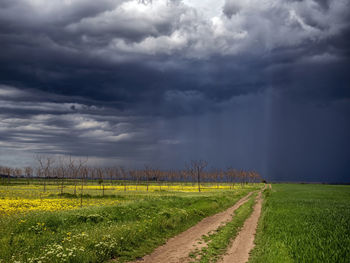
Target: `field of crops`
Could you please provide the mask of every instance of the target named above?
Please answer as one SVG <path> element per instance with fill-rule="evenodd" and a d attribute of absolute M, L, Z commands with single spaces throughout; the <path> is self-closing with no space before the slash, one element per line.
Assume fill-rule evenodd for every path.
<path fill-rule="evenodd" d="M 266 192 L 265 201 L 256 240 L 257 245 L 254 251 L 250 262 L 255 263 L 264 262 L 268 263 L 291 262 L 335 262 L 333 263 L 349 262 L 350 256 L 350 186 L 330 185 L 296 184 L 276 184 L 271 191 Z"/>
<path fill-rule="evenodd" d="M 151 251 L 169 237 L 184 230 L 205 217 L 229 207 L 249 192 L 262 186 L 258 184 L 242 186 L 238 184 L 234 186 L 227 184 L 202 184 L 202 192 L 198 193 L 197 185 L 190 183 L 161 185 L 150 182 L 149 186 L 122 182 L 115 182 L 102 186 L 92 182 L 87 182 L 84 186 L 84 195 L 79 195 L 81 189 L 73 184 L 66 184 L 62 195 L 60 188 L 54 182 L 45 185 L 45 193 L 41 182 L 27 183 L 18 181 L 0 187 L 0 262 L 101 262 L 113 258 L 117 258 L 121 261 L 132 259 Z"/>
<path fill-rule="evenodd" d="M 248 193 L 261 188 L 264 184 L 248 184 L 202 183 L 202 192 L 198 192 L 197 185 L 189 182 L 177 183 L 161 183 L 136 184 L 132 182 L 114 181 L 101 185 L 93 181 L 86 181 L 83 192 L 79 185 L 70 182 L 66 183 L 63 191 L 54 180 L 45 185 L 45 192 L 41 181 L 33 181 L 28 184 L 18 179 L 9 185 L 0 185 L 0 262 L 28 262 L 32 263 L 61 262 L 104 262 L 113 258 L 121 262 L 126 262 L 143 256 L 162 244 L 169 238 L 196 224 L 202 219 L 226 209 Z M 271 189 L 264 190 L 264 202 L 256 239 L 256 245 L 248 262 L 254 263 L 265 262 L 269 263 L 290 262 L 346 262 L 350 256 L 350 186 L 345 186 L 294 184 L 273 184 Z M 233 238 L 251 213 L 254 202 L 253 198 L 238 209 L 232 221 L 204 239 L 210 241 L 208 247 L 193 253 L 192 256 L 202 258 L 197 262 L 217 262 Z"/>

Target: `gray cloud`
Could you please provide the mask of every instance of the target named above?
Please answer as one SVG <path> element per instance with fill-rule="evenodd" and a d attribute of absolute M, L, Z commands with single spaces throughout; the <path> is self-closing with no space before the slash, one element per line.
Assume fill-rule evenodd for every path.
<path fill-rule="evenodd" d="M 31 96 L 26 96 L 27 92 L 15 88 L 7 87 L 0 87 L 1 123 L 0 131 L 1 145 L 2 148 L 16 148 L 20 150 L 44 153 L 53 153 L 81 155 L 84 148 L 88 149 L 85 154 L 91 153 L 91 147 L 94 147 L 94 151 L 102 151 L 104 147 L 121 144 L 131 141 L 138 141 L 142 143 L 143 132 L 142 123 L 138 122 L 138 117 L 131 116 L 127 114 L 119 112 L 112 108 L 83 104 L 79 102 L 65 102 L 65 100 L 73 101 L 80 100 L 77 98 L 67 98 L 63 97 L 55 98 L 56 102 L 48 102 L 52 98 L 51 94 L 30 92 Z M 25 96 L 26 101 L 22 101 Z"/>
<path fill-rule="evenodd" d="M 0 160 L 8 160 L 7 153 L 23 154 L 25 160 L 31 152 L 79 154 L 89 154 L 101 162 L 115 158 L 122 163 L 137 164 L 159 160 L 165 166 L 178 166 L 189 158 L 204 157 L 221 166 L 232 164 L 238 167 L 257 168 L 277 179 L 279 174 L 286 173 L 285 178 L 291 178 L 293 171 L 312 179 L 318 178 L 308 174 L 335 169 L 339 174 L 338 178 L 343 179 L 346 168 L 348 137 L 342 130 L 349 131 L 349 126 L 340 116 L 349 116 L 350 19 L 349 2 L 345 0 L 335 1 L 293 0 L 207 1 L 207 7 L 195 0 L 177 1 L 153 0 L 151 4 L 140 4 L 137 0 L 121 1 L 104 0 L 96 2 L 84 0 L 66 1 L 23 1 L 15 0 L 0 2 L 0 79 Z M 328 159 L 328 164 L 317 166 L 318 161 Z M 324 153 L 320 155 L 318 144 L 324 145 Z M 299 154 L 304 144 L 308 145 L 305 153 Z M 289 167 L 290 173 L 285 172 L 281 167 Z M 322 127 L 322 131 L 317 130 L 318 121 Z M 296 161 L 289 161 L 297 155 Z"/>
<path fill-rule="evenodd" d="M 229 98 L 240 93 L 254 92 L 258 89 L 274 85 L 274 80 L 265 78 L 267 68 L 272 66 L 280 70 L 287 66 L 298 68 L 308 67 L 312 64 L 318 64 L 317 58 L 347 59 L 341 63 L 348 63 L 348 48 L 344 42 L 348 38 L 349 18 L 347 1 L 330 1 L 326 9 L 323 4 L 312 1 L 226 1 L 221 12 L 212 17 L 204 15 L 193 7 L 179 1 L 167 1 L 155 0 L 152 5 L 139 4 L 138 1 L 103 1 L 97 5 L 89 1 L 53 1 L 48 4 L 40 1 L 12 1 L 2 6 L 1 48 L 7 51 L 1 55 L 1 81 L 17 87 L 29 87 L 66 95 L 85 96 L 95 99 L 99 97 L 117 101 L 118 106 L 134 101 L 149 100 L 146 95 L 151 93 L 152 100 L 161 100 L 169 91 L 178 89 L 199 90 L 206 96 L 213 96 L 206 91 L 216 90 Z M 227 16 L 233 5 L 236 9 L 235 15 Z M 18 17 L 17 13 L 25 13 Z"/>

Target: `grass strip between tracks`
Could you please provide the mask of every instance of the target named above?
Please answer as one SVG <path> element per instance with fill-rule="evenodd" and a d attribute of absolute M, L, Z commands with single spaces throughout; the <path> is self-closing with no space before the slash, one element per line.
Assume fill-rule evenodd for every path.
<path fill-rule="evenodd" d="M 213 233 L 203 237 L 203 239 L 208 245 L 200 250 L 196 250 L 188 255 L 193 258 L 191 262 L 198 262 L 203 263 L 216 262 L 222 255 L 227 249 L 230 244 L 234 239 L 237 235 L 242 227 L 246 219 L 252 214 L 256 196 L 258 194 L 253 194 L 251 198 L 244 204 L 235 211 L 232 220 L 225 225 L 220 227 Z"/>

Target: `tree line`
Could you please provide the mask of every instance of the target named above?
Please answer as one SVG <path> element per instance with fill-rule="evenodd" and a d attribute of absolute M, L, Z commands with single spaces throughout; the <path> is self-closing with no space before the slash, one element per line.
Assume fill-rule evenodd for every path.
<path fill-rule="evenodd" d="M 127 191 L 127 187 L 131 182 L 137 185 L 145 185 L 148 192 L 150 183 L 157 183 L 161 190 L 163 186 L 169 186 L 175 182 L 180 184 L 189 183 L 198 187 L 199 193 L 203 183 L 214 183 L 219 188 L 220 183 L 228 183 L 232 188 L 236 184 L 240 184 L 243 188 L 245 184 L 254 183 L 258 183 L 262 181 L 261 176 L 255 171 L 238 170 L 233 168 L 221 169 L 207 169 L 208 163 L 203 160 L 194 160 L 185 165 L 185 169 L 171 170 L 162 170 L 146 165 L 141 169 L 127 169 L 123 166 L 103 167 L 94 167 L 89 165 L 88 158 L 75 158 L 62 156 L 56 158 L 49 156 L 36 155 L 35 158 L 37 164 L 36 167 L 14 168 L 4 166 L 0 166 L 1 184 L 6 185 L 11 185 L 11 178 L 26 178 L 29 185 L 30 180 L 39 179 L 43 185 L 43 190 L 45 193 L 48 182 L 54 182 L 60 190 L 61 195 L 64 193 L 64 188 L 66 184 L 74 185 L 74 195 L 77 195 L 77 186 L 79 185 L 82 193 L 84 185 L 88 180 L 97 181 L 104 195 L 105 185 L 124 184 L 124 191 Z"/>

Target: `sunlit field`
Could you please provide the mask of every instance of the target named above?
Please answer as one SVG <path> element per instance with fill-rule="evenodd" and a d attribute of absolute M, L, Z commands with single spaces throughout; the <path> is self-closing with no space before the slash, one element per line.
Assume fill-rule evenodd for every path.
<path fill-rule="evenodd" d="M 205 217 L 223 210 L 227 208 L 249 192 L 261 188 L 263 184 L 257 184 L 202 183 L 200 193 L 197 184 L 190 182 L 161 182 L 105 181 L 102 183 L 97 181 L 87 180 L 82 185 L 73 180 L 66 180 L 63 186 L 60 182 L 53 180 L 36 180 L 12 179 L 10 184 L 0 186 L 0 262 L 102 262 L 114 258 L 121 262 L 131 260 L 143 255 L 161 244 L 168 238 L 186 229 Z"/>
<path fill-rule="evenodd" d="M 146 195 L 156 196 L 173 195 L 179 195 L 187 193 L 198 193 L 198 186 L 192 183 L 162 183 L 136 184 L 132 182 L 115 182 L 111 181 L 102 185 L 97 182 L 91 181 L 84 182 L 84 185 L 74 185 L 72 181 L 68 181 L 63 186 L 59 183 L 52 181 L 46 183 L 44 192 L 43 182 L 39 180 L 32 181 L 29 183 L 23 180 L 12 180 L 10 185 L 0 186 L 0 214 L 10 214 L 26 212 L 37 210 L 44 211 L 69 210 L 89 206 L 116 205 L 127 200 L 139 199 Z M 219 184 L 205 183 L 201 186 L 201 192 L 213 192 L 225 190 L 233 190 L 242 188 L 241 184 L 227 184 L 221 183 Z"/>

